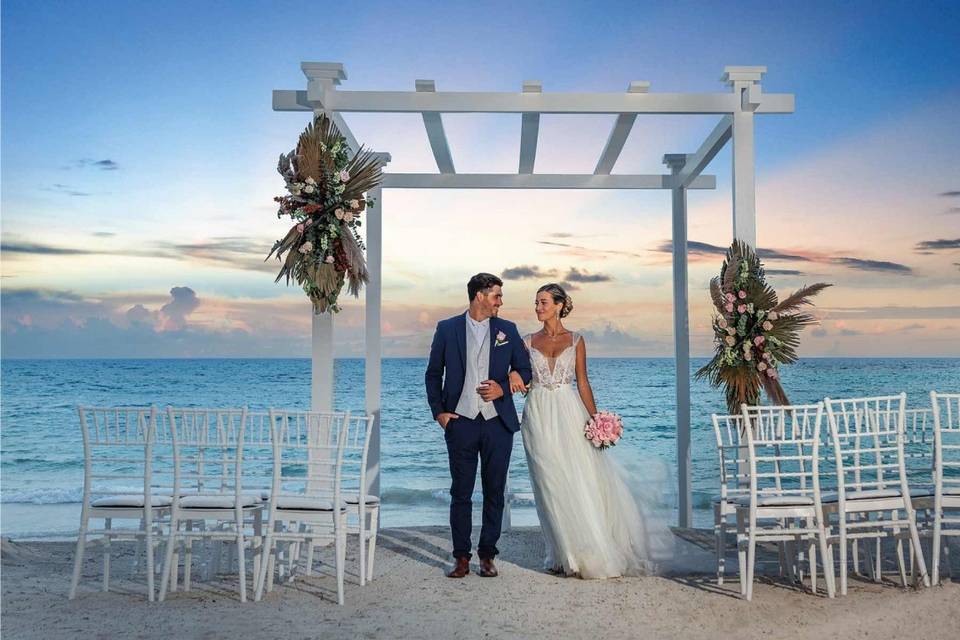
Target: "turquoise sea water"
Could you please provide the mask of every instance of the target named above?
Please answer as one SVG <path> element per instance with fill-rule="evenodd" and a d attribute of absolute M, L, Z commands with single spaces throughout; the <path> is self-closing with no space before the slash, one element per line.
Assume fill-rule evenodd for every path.
<path fill-rule="evenodd" d="M 3 360 L 2 365 L 2 395 L 0 443 L 2 517 L 0 533 L 17 537 L 65 536 L 77 531 L 82 478 L 82 447 L 76 408 L 77 404 L 114 405 L 247 406 L 252 409 L 309 407 L 310 361 L 306 359 L 180 359 L 176 360 Z M 423 386 L 424 359 L 388 359 L 383 362 L 382 479 L 385 526 L 446 523 L 449 480 L 444 440 L 427 407 Z M 672 359 L 631 358 L 590 360 L 591 379 L 599 407 L 622 414 L 627 430 L 619 446 L 607 452 L 633 471 L 637 482 L 661 482 L 663 501 L 675 507 L 675 441 L 674 364 Z M 927 407 L 929 390 L 960 391 L 960 359 L 807 359 L 783 370 L 783 383 L 793 403 L 817 401 L 825 396 L 840 397 L 907 392 L 909 407 Z M 716 492 L 717 465 L 710 413 L 723 410 L 722 394 L 701 383 L 692 383 L 692 469 L 696 523 L 704 526 L 710 519 L 709 496 Z M 362 412 L 364 394 L 363 359 L 345 359 L 336 361 L 336 408 Z M 510 472 L 510 488 L 517 493 L 530 492 L 521 439 L 517 437 Z M 516 524 L 536 524 L 536 515 L 531 502 L 522 500 L 512 507 Z M 694 370 L 706 361 L 694 358 Z"/>

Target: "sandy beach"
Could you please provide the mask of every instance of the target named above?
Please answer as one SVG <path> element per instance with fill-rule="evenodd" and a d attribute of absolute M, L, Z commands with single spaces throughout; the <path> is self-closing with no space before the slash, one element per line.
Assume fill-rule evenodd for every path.
<path fill-rule="evenodd" d="M 212 582 L 195 583 L 192 592 L 172 594 L 165 603 L 146 603 L 142 578 L 130 579 L 131 546 L 114 555 L 112 592 L 100 592 L 100 554 L 88 555 L 79 597 L 73 601 L 66 600 L 74 545 L 67 542 L 4 542 L 2 571 L 2 631 L 4 639 L 89 638 L 209 638 L 232 637 L 269 638 L 475 638 L 498 637 L 537 638 L 755 638 L 824 638 L 861 635 L 873 638 L 947 638 L 960 622 L 960 583 L 945 581 L 944 586 L 923 590 L 904 589 L 892 583 L 879 584 L 853 578 L 848 597 L 831 601 L 822 592 L 815 596 L 777 577 L 774 563 L 766 563 L 751 603 L 740 599 L 734 580 L 717 588 L 712 575 L 712 553 L 705 549 L 705 532 L 679 532 L 680 560 L 674 570 L 663 576 L 594 581 L 555 577 L 539 570 L 543 545 L 536 528 L 514 529 L 501 540 L 500 579 L 483 579 L 473 574 L 462 580 L 449 580 L 442 575 L 448 560 L 446 527 L 386 529 L 381 534 L 374 582 L 362 588 L 356 583 L 356 564 L 349 560 L 345 607 L 335 605 L 332 577 L 322 575 L 279 586 L 260 603 L 240 603 L 236 593 L 236 578 L 226 575 Z"/>

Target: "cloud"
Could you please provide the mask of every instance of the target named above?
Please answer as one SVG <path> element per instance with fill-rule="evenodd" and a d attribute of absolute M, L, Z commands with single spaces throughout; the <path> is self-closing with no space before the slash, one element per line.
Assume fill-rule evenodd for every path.
<path fill-rule="evenodd" d="M 187 318 L 199 305 L 199 301 L 194 290 L 188 287 L 174 287 L 169 291 L 173 299 L 168 303 L 161 307 L 160 311 L 166 321 L 164 327 L 167 330 L 174 330 L 183 329 L 187 323 Z"/>
<path fill-rule="evenodd" d="M 880 307 L 819 307 L 832 318 L 857 319 L 949 319 L 954 320 L 960 317 L 960 306 L 933 306 L 929 307 L 915 306 L 884 306 Z"/>
<path fill-rule="evenodd" d="M 817 327 L 810 331 L 812 336 L 819 337 L 824 337 L 828 335 L 828 333 L 826 329 L 822 327 Z"/>
<path fill-rule="evenodd" d="M 765 274 L 770 275 L 800 276 L 805 274 L 799 270 L 783 269 L 765 269 Z"/>
<path fill-rule="evenodd" d="M 595 249 L 580 245 L 552 241 L 542 240 L 537 242 L 537 244 L 551 247 L 555 247 L 559 249 L 559 253 L 570 256 L 587 259 L 603 258 L 607 256 L 624 256 L 641 258 L 646 256 L 638 253 L 625 251 Z"/>
<path fill-rule="evenodd" d="M 92 168 L 107 171 L 114 171 L 119 169 L 118 163 L 111 159 L 105 159 L 97 160 L 90 158 L 83 158 L 76 161 L 71 165 L 63 168 L 63 169 L 68 170 L 72 168 L 84 169 L 85 168 Z"/>
<path fill-rule="evenodd" d="M 922 241 L 918 243 L 915 248 L 915 251 L 922 252 L 926 252 L 944 250 L 960 249 L 960 238 L 956 239 L 942 239 Z"/>
<path fill-rule="evenodd" d="M 908 266 L 899 263 L 844 256 L 833 256 L 813 252 L 799 251 L 786 251 L 768 248 L 762 248 L 757 251 L 760 258 L 765 261 L 803 262 L 810 263 L 830 264 L 847 267 L 855 270 L 905 274 L 912 274 L 913 270 Z M 688 255 L 693 259 L 726 255 L 728 248 L 697 241 L 688 241 Z M 669 240 L 665 240 L 652 251 L 660 253 L 672 253 L 673 243 Z M 768 273 L 775 273 L 776 270 L 768 270 Z"/>
<path fill-rule="evenodd" d="M 71 196 L 80 197 L 90 196 L 91 193 L 78 190 L 65 184 L 55 183 L 51 186 L 47 187 L 41 187 L 41 190 L 53 192 Z"/>
<path fill-rule="evenodd" d="M 904 275 L 910 275 L 914 271 L 909 267 L 902 264 L 886 261 L 869 260 L 850 257 L 836 257 L 829 260 L 830 263 L 851 268 L 855 270 L 889 272 Z"/>
<path fill-rule="evenodd" d="M 606 323 L 602 328 L 584 330 L 580 332 L 584 338 L 589 353 L 595 354 L 600 353 L 623 353 L 625 348 L 644 346 L 648 344 L 647 340 L 632 334 L 610 323 Z"/>
<path fill-rule="evenodd" d="M 940 196 L 945 197 L 960 197 L 960 190 L 949 190 L 951 191 L 946 191 L 939 194 Z"/>
<path fill-rule="evenodd" d="M 88 255 L 95 254 L 100 252 L 86 250 L 77 248 L 61 247 L 55 247 L 38 243 L 24 242 L 4 242 L 0 244 L 0 252 L 8 254 L 59 255 Z"/>
<path fill-rule="evenodd" d="M 960 207 L 951 207 L 942 213 L 943 215 L 947 215 L 960 213 Z"/>
<path fill-rule="evenodd" d="M 150 311 L 142 304 L 136 304 L 126 312 L 126 318 L 130 324 L 153 324 L 155 320 L 156 314 Z"/>
<path fill-rule="evenodd" d="M 113 232 L 97 231 L 90 234 L 97 237 L 107 238 L 116 236 L 117 234 Z"/>
<path fill-rule="evenodd" d="M 508 268 L 503 270 L 501 277 L 508 280 L 519 279 L 547 277 L 553 277 L 557 275 L 557 269 L 552 269 L 546 270 L 534 265 L 520 265 L 520 266 Z"/>
<path fill-rule="evenodd" d="M 955 266 L 959 269 L 960 269 L 960 262 L 953 262 L 955 263 L 951 263 Z"/>
<path fill-rule="evenodd" d="M 589 273 L 585 270 L 581 270 L 576 267 L 571 267 L 565 278 L 566 282 L 587 283 L 609 282 L 613 279 L 611 275 L 600 273 Z"/>

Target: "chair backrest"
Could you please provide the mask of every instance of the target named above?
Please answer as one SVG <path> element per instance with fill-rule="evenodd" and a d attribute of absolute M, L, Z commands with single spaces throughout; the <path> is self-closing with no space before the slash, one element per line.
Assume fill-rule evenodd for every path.
<path fill-rule="evenodd" d="M 273 422 L 269 410 L 255 411 L 248 410 L 246 418 L 243 445 L 243 486 L 248 493 L 260 495 L 264 499 L 268 498 L 272 487 L 273 460 L 274 446 Z"/>
<path fill-rule="evenodd" d="M 904 461 L 904 437 L 906 393 L 897 395 L 844 399 L 825 399 L 833 447 L 833 461 L 837 469 L 837 488 L 842 502 L 847 492 L 892 489 L 901 489 L 908 499 L 909 491 Z"/>
<path fill-rule="evenodd" d="M 144 505 L 152 505 L 152 474 L 153 452 L 158 411 L 156 407 L 101 407 L 79 406 L 78 411 L 84 450 L 84 491 L 83 504 L 88 506 L 93 494 L 144 496 Z"/>
<path fill-rule="evenodd" d="M 722 500 L 732 500 L 739 496 L 749 495 L 749 478 L 746 442 L 743 430 L 743 415 L 731 415 L 711 414 L 716 441 L 719 462 L 720 480 L 720 495 Z"/>
<path fill-rule="evenodd" d="M 904 438 L 904 462 L 908 483 L 911 487 L 932 486 L 934 479 L 934 462 L 935 432 L 933 410 L 929 407 L 922 408 L 905 408 Z"/>
<path fill-rule="evenodd" d="M 932 391 L 930 394 L 934 424 L 935 440 L 934 467 L 934 479 L 937 496 L 941 496 L 946 489 L 960 489 L 960 394 L 954 393 L 940 393 Z"/>
<path fill-rule="evenodd" d="M 243 470 L 244 441 L 248 424 L 246 408 L 227 408 L 221 409 L 168 407 L 168 419 L 171 436 L 174 473 L 172 487 L 175 502 L 181 497 L 189 495 L 233 495 L 237 508 L 242 504 L 241 495 L 245 492 Z"/>
<path fill-rule="evenodd" d="M 756 406 L 742 405 L 743 423 L 749 427 L 744 430 L 748 452 L 751 502 L 755 502 L 758 497 L 781 496 L 801 496 L 813 498 L 818 504 L 820 500 L 819 473 L 820 432 L 823 412 L 823 402 L 809 405 Z"/>
<path fill-rule="evenodd" d="M 360 496 L 365 498 L 369 492 L 369 482 L 367 474 L 367 466 L 370 440 L 374 419 L 374 415 L 351 415 L 345 420 L 342 483 L 344 492 L 356 493 Z"/>
<path fill-rule="evenodd" d="M 270 415 L 274 440 L 274 460 L 272 478 L 272 496 L 274 500 L 283 497 L 302 497 L 329 500 L 339 505 L 342 500 L 342 466 L 346 441 L 345 432 L 350 419 L 350 413 L 299 411 L 270 409 Z"/>

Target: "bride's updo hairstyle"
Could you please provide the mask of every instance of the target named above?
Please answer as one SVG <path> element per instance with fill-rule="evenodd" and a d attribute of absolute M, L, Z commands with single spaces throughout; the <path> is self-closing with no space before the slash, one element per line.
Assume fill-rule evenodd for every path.
<path fill-rule="evenodd" d="M 559 284 L 554 283 L 550 283 L 538 288 L 537 294 L 545 292 L 551 295 L 555 303 L 563 305 L 559 315 L 561 319 L 566 317 L 573 311 L 573 303 L 572 299 Z"/>

